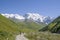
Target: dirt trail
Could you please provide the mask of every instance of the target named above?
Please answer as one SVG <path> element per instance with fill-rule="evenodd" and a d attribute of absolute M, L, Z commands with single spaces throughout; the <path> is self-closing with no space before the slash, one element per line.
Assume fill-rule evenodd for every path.
<path fill-rule="evenodd" d="M 20 34 L 16 36 L 16 40 L 27 40 L 29 39 L 25 37 L 23 33 Z"/>

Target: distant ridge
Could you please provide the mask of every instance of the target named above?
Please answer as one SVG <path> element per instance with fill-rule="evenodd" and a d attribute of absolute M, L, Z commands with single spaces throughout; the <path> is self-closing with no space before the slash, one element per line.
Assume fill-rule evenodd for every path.
<path fill-rule="evenodd" d="M 23 20 L 28 19 L 26 20 L 31 20 L 35 22 L 39 23 L 43 22 L 42 23 L 48 24 L 54 19 L 48 16 L 43 16 L 37 13 L 28 13 L 23 16 L 18 14 L 11 14 L 5 13 L 7 14 L 0 14 L 8 18 L 12 18 L 15 19 L 13 18 L 20 20 L 20 21 Z"/>

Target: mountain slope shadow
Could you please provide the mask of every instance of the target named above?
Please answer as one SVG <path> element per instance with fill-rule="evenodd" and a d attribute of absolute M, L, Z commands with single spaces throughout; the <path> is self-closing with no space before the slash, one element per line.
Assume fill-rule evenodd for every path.
<path fill-rule="evenodd" d="M 45 27 L 38 31 L 49 31 L 53 33 L 60 33 L 60 16 L 58 17 Z"/>

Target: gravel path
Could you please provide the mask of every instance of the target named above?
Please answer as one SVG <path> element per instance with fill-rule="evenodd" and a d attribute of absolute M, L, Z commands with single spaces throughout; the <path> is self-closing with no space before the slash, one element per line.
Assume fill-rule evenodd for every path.
<path fill-rule="evenodd" d="M 27 40 L 29 39 L 25 37 L 23 33 L 20 34 L 16 36 L 16 40 Z"/>

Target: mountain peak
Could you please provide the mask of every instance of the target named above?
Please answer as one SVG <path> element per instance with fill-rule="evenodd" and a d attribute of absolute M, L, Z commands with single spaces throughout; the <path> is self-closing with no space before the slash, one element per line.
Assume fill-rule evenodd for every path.
<path fill-rule="evenodd" d="M 37 13 L 27 13 L 25 17 L 28 19 L 39 22 L 42 22 L 47 24 L 51 22 L 52 20 L 52 18 L 48 16 L 44 16 Z"/>
<path fill-rule="evenodd" d="M 27 13 L 27 19 L 31 19 L 36 21 L 39 20 L 42 22 L 43 22 L 43 18 L 45 17 L 37 13 Z"/>
<path fill-rule="evenodd" d="M 23 20 L 21 19 L 25 20 L 25 19 L 34 21 L 35 22 L 42 23 L 40 22 L 48 24 L 49 23 L 52 21 L 52 18 L 48 16 L 43 16 L 38 13 L 28 13 L 24 15 L 26 16 L 24 16 L 17 14 L 10 14 L 6 13 L 4 14 L 0 14 L 8 18 L 14 18 L 19 20 Z"/>

